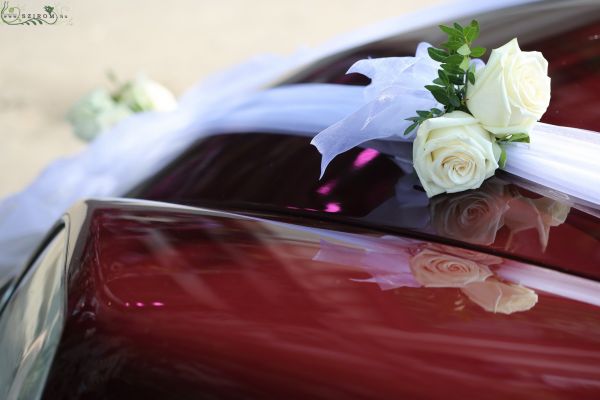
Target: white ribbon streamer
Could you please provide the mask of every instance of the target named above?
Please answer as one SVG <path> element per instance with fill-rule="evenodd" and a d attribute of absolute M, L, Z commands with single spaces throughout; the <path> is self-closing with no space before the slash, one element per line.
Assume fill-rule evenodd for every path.
<path fill-rule="evenodd" d="M 600 133 L 584 130 L 541 123 L 537 123 L 530 135 L 531 144 L 517 143 L 507 145 L 507 162 L 504 170 L 520 177 L 574 197 L 588 201 L 596 205 L 600 205 Z"/>
<path fill-rule="evenodd" d="M 289 85 L 263 91 L 256 90 L 283 73 L 307 61 L 303 55 L 288 60 L 258 59 L 225 73 L 209 82 L 192 90 L 182 99 L 180 108 L 171 114 L 147 113 L 131 117 L 100 137 L 81 154 L 52 163 L 27 189 L 0 202 L 0 289 L 8 275 L 2 271 L 13 271 L 20 266 L 53 223 L 74 202 L 87 197 L 120 196 L 159 170 L 199 138 L 213 133 L 262 131 L 291 133 L 311 136 L 325 130 L 312 141 L 324 155 L 322 168 L 336 155 L 364 142 L 385 138 L 387 142 L 379 143 L 395 156 L 394 141 L 412 140 L 402 135 L 408 123 L 403 119 L 412 115 L 416 109 L 429 109 L 436 103 L 422 86 L 430 82 L 436 63 L 423 56 L 424 45 L 420 45 L 416 57 L 361 61 L 351 70 L 373 77 L 373 84 L 367 87 L 321 84 Z M 599 133 L 538 123 L 532 133 L 532 145 L 519 144 L 508 146 L 508 172 L 596 205 L 600 204 L 600 138 Z M 347 130 L 359 120 L 358 129 Z"/>
<path fill-rule="evenodd" d="M 436 102 L 428 91 L 422 88 L 436 78 L 439 64 L 429 58 L 426 51 L 428 44 L 421 42 L 414 57 L 385 58 L 359 61 L 350 68 L 348 73 L 358 72 L 372 79 L 372 83 L 365 88 L 364 92 L 366 104 L 350 115 L 320 132 L 311 142 L 322 154 L 321 175 L 335 156 L 356 146 L 377 139 L 386 139 L 392 141 L 412 141 L 415 135 L 403 136 L 403 132 L 410 123 L 406 118 L 414 116 L 417 110 L 428 110 L 435 106 Z M 513 143 L 506 146 L 507 158 L 505 171 L 571 196 L 600 206 L 600 133 L 578 129 L 537 123 L 530 134 L 531 144 Z M 475 59 L 476 66 L 481 67 L 483 63 Z"/>
<path fill-rule="evenodd" d="M 322 154 L 321 177 L 327 166 L 335 156 L 369 140 L 388 138 L 404 141 L 412 140 L 412 136 L 402 136 L 403 132 L 412 123 L 405 119 L 414 116 L 416 110 L 429 110 L 438 104 L 429 91 L 424 86 L 430 84 L 437 75 L 439 63 L 429 58 L 427 51 L 428 44 L 422 43 L 417 47 L 416 57 L 404 57 L 358 60 L 347 73 L 359 73 L 373 80 L 364 90 L 365 105 L 353 113 L 319 133 L 311 142 Z"/>

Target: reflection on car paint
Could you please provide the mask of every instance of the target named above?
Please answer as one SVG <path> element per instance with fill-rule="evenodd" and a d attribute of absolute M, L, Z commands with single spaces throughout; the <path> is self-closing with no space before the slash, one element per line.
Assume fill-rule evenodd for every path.
<path fill-rule="evenodd" d="M 413 188 L 419 183 L 415 175 L 407 175 L 399 180 L 396 198 L 390 200 L 369 214 L 369 218 L 383 222 L 390 215 L 395 215 L 398 219 L 408 223 L 410 227 L 468 243 L 484 245 L 502 245 L 507 251 L 515 246 L 520 232 L 535 230 L 538 237 L 537 243 L 528 241 L 528 245 L 537 247 L 538 251 L 544 253 L 548 245 L 550 229 L 564 223 L 571 209 L 570 204 L 546 197 L 533 198 L 524 196 L 515 188 L 498 178 L 488 180 L 478 189 L 459 193 L 436 196 L 430 199 L 420 190 Z M 497 235 L 502 228 L 506 228 L 507 234 L 504 240 L 497 240 Z"/>
<path fill-rule="evenodd" d="M 490 178 L 481 188 L 460 194 L 436 196 L 430 200 L 421 189 L 409 161 L 386 156 L 386 148 L 374 142 L 379 154 L 358 169 L 353 164 L 364 149 L 356 148 L 335 158 L 323 177 L 319 179 L 319 154 L 309 143 L 309 139 L 293 136 L 258 134 L 228 135 L 210 137 L 194 147 L 162 175 L 144 185 L 136 195 L 142 198 L 224 209 L 261 211 L 278 215 L 294 213 L 314 218 L 335 218 L 345 223 L 358 223 L 391 232 L 413 232 L 434 240 L 445 240 L 464 243 L 483 251 L 499 251 L 509 257 L 513 256 L 587 276 L 600 278 L 600 236 L 600 212 L 585 207 L 572 199 L 565 199 L 554 193 L 545 193 L 541 187 L 517 182 L 507 174 Z M 257 150 L 262 148 L 264 164 L 253 161 Z M 202 172 L 207 162 L 211 164 L 211 175 Z M 246 164 L 257 164 L 248 170 L 235 167 Z M 227 181 L 218 177 L 228 175 Z"/>
<path fill-rule="evenodd" d="M 301 398 L 363 397 L 442 398 L 450 388 L 457 397 L 470 398 L 487 389 L 490 399 L 565 397 L 594 398 L 600 388 L 576 383 L 600 381 L 600 322 L 597 317 L 599 283 L 491 254 L 344 225 L 288 217 L 282 221 L 167 205 L 118 203 L 90 203 L 89 217 L 90 235 L 81 239 L 70 268 L 68 287 L 69 306 L 65 328 L 45 393 L 44 398 L 196 398 L 202 395 L 220 397 Z M 474 278 L 467 272 L 458 280 L 444 274 L 418 272 L 425 260 L 417 258 L 434 254 L 451 261 L 449 269 L 471 262 L 480 269 Z"/>

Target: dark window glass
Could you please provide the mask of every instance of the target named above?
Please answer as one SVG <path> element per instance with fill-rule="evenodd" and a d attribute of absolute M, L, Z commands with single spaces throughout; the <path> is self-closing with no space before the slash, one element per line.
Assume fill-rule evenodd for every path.
<path fill-rule="evenodd" d="M 556 216 L 548 213 L 561 209 L 549 199 L 540 200 L 540 196 L 514 179 L 501 173 L 478 191 L 468 192 L 476 196 L 441 196 L 437 201 L 418 200 L 423 191 L 389 158 L 372 149 L 355 148 L 337 157 L 329 167 L 323 179 L 319 180 L 320 156 L 308 138 L 265 133 L 218 135 L 202 140 L 169 166 L 131 194 L 136 197 L 187 204 L 242 210 L 302 214 L 317 218 L 333 218 L 355 223 L 364 223 L 383 229 L 456 241 L 584 274 L 598 275 L 596 268 L 600 263 L 600 219 L 572 208 L 564 222 L 540 230 L 534 227 L 538 217 L 553 222 Z M 489 49 L 499 47 L 517 35 L 522 49 L 542 51 L 550 63 L 553 97 L 544 122 L 600 131 L 599 92 L 600 2 L 578 2 L 578 6 L 555 2 L 544 2 L 499 11 L 477 17 L 483 27 L 481 43 Z M 433 26 L 330 57 L 307 68 L 281 84 L 299 82 L 329 82 L 364 85 L 369 81 L 359 75 L 345 75 L 345 71 L 357 60 L 367 57 L 398 56 L 412 54 L 419 40 L 438 44 L 443 38 L 437 27 Z M 452 210 L 467 209 L 478 202 L 479 198 L 495 198 L 524 210 L 525 230 L 499 223 L 497 231 L 467 236 L 445 229 L 444 214 L 453 219 Z M 482 220 L 497 223 L 494 215 L 484 215 Z"/>

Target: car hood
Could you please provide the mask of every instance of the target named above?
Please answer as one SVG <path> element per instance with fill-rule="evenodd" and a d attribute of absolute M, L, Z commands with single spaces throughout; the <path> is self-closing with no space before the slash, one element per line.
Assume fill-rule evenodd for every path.
<path fill-rule="evenodd" d="M 600 287 L 595 281 L 492 254 L 361 227 L 295 216 L 247 215 L 160 203 L 121 201 L 91 201 L 72 210 L 68 218 L 71 245 L 68 264 L 66 324 L 45 391 L 45 398 L 351 398 L 447 398 L 450 390 L 454 397 L 472 398 L 486 392 L 486 398 L 593 398 L 600 393 L 600 350 L 598 310 Z"/>

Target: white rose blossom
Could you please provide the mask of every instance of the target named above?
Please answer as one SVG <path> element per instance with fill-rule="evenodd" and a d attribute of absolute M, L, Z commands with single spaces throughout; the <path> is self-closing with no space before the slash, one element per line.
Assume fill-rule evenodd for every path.
<path fill-rule="evenodd" d="M 167 88 L 141 75 L 135 79 L 120 86 L 115 93 L 110 93 L 104 89 L 97 89 L 91 92 L 78 101 L 70 110 L 67 115 L 68 121 L 72 124 L 75 134 L 83 140 L 90 141 L 104 131 L 109 129 L 125 118 L 135 113 L 147 111 L 173 111 L 177 106 L 177 102 L 174 96 Z"/>
<path fill-rule="evenodd" d="M 550 100 L 550 79 L 548 75 L 548 63 L 540 52 L 524 52 L 520 49 L 516 38 L 501 47 L 493 50 L 486 66 L 475 73 L 475 84 L 467 86 L 466 104 L 472 115 L 480 121 L 484 128 L 499 137 L 519 133 L 529 133 L 532 127 L 543 115 L 548 107 Z"/>
<path fill-rule="evenodd" d="M 152 111 L 173 111 L 177 106 L 177 102 L 173 94 L 163 86 L 156 82 L 149 79 L 142 74 L 132 81 L 125 84 L 116 96 L 119 102 L 126 105 L 135 112 Z"/>
<path fill-rule="evenodd" d="M 69 111 L 67 115 L 67 120 L 72 124 L 75 134 L 82 139 L 86 141 L 92 140 L 102 132 L 110 128 L 120 121 L 134 113 L 129 108 L 124 105 L 115 102 L 108 91 L 101 89 L 96 89 L 79 100 Z"/>
<path fill-rule="evenodd" d="M 454 111 L 440 117 L 428 119 L 420 125 L 413 146 L 413 164 L 428 198 L 444 192 L 452 193 L 480 187 L 484 180 L 492 176 L 497 168 L 500 155 L 500 150 L 493 136 L 481 127 L 477 120 L 467 113 L 460 111 Z"/>

